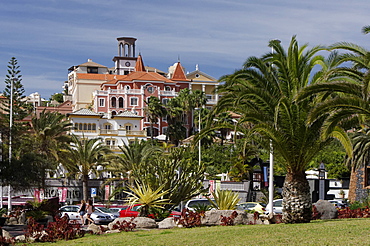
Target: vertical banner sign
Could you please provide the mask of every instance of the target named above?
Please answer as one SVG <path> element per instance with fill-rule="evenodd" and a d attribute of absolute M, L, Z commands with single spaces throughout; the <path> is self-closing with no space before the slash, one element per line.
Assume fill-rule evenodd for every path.
<path fill-rule="evenodd" d="M 108 200 L 109 199 L 110 191 L 110 185 L 105 185 L 105 200 Z"/>
<path fill-rule="evenodd" d="M 59 202 L 66 202 L 67 194 L 67 187 L 58 187 L 58 190 Z"/>
<path fill-rule="evenodd" d="M 216 191 L 215 190 L 215 180 L 209 180 L 209 190 L 210 196 L 208 197 L 213 198 L 212 192 Z"/>
<path fill-rule="evenodd" d="M 44 190 L 42 189 L 35 189 L 34 193 L 34 197 L 36 198 L 38 202 L 41 202 L 44 198 Z"/>
<path fill-rule="evenodd" d="M 268 178 L 269 176 L 269 171 L 267 166 L 264 166 L 263 168 L 263 172 L 264 186 L 267 187 L 269 186 Z"/>

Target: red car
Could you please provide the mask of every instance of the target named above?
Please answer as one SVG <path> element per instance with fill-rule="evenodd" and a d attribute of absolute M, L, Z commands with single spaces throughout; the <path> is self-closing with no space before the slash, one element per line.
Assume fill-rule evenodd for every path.
<path fill-rule="evenodd" d="M 142 205 L 140 204 L 135 204 L 131 206 L 125 206 L 123 207 L 127 209 L 124 209 L 120 210 L 120 217 L 136 217 L 138 216 L 140 211 L 139 211 Z M 181 212 L 173 211 L 172 211 L 169 216 L 170 217 L 179 217 L 181 216 Z M 154 219 L 156 217 L 152 214 L 149 214 L 148 218 L 149 217 Z"/>

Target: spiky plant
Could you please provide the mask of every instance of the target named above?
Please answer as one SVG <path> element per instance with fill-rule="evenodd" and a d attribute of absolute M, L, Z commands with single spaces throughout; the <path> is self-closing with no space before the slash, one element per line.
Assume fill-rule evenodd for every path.
<path fill-rule="evenodd" d="M 168 204 L 169 199 L 163 199 L 162 197 L 168 193 L 168 190 L 163 191 L 164 185 L 161 186 L 155 190 L 153 190 L 151 186 L 146 184 L 141 184 L 140 186 L 137 182 L 135 187 L 130 187 L 131 192 L 127 191 L 123 191 L 129 195 L 129 197 L 125 200 L 132 205 L 135 204 L 142 204 L 142 208 L 141 206 L 139 217 L 147 217 L 149 214 L 149 209 L 152 208 L 157 208 L 164 209 L 164 205 Z"/>
<path fill-rule="evenodd" d="M 212 192 L 211 193 L 214 199 L 214 201 L 209 198 L 207 198 L 210 202 L 212 207 L 217 209 L 220 210 L 232 210 L 236 209 L 237 204 L 240 202 L 239 194 L 230 190 L 223 190 L 217 189 L 216 191 Z"/>

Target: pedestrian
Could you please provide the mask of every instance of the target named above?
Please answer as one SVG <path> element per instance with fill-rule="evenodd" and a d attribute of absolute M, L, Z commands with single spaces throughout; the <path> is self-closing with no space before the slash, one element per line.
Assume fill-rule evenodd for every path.
<path fill-rule="evenodd" d="M 84 216 L 86 213 L 86 204 L 85 200 L 81 200 L 81 204 L 79 210 L 78 210 L 81 220 L 82 225 L 86 224 L 84 222 Z"/>
<path fill-rule="evenodd" d="M 91 214 L 95 211 L 95 209 L 93 205 L 93 203 L 91 199 L 89 199 L 88 202 L 86 209 L 87 207 L 87 220 L 89 220 L 89 225 L 91 221 L 91 223 L 95 223 L 94 222 L 91 218 Z"/>

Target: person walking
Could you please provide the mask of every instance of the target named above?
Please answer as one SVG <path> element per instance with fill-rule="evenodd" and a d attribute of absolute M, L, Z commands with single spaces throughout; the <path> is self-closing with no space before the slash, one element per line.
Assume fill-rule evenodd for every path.
<path fill-rule="evenodd" d="M 87 206 L 85 200 L 81 200 L 81 204 L 79 210 L 78 210 L 81 220 L 82 225 L 86 224 L 84 222 L 84 216 L 86 213 L 86 208 Z"/>
<path fill-rule="evenodd" d="M 95 211 L 95 209 L 93 205 L 93 203 L 91 199 L 89 199 L 88 202 L 86 209 L 87 211 L 87 220 L 89 220 L 89 225 L 91 221 L 91 223 L 95 223 L 94 222 L 91 218 L 91 214 Z"/>

